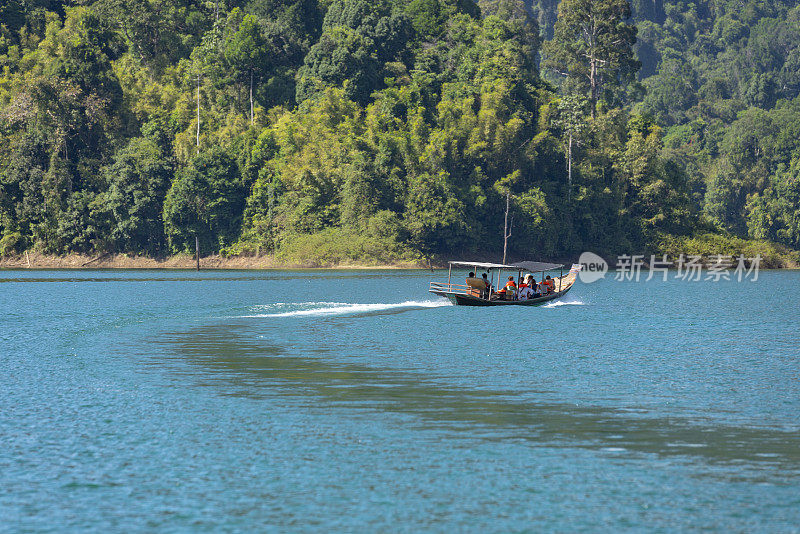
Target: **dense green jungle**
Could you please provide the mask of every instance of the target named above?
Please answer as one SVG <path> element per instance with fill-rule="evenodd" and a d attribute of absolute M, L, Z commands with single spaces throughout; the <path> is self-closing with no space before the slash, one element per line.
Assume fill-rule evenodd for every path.
<path fill-rule="evenodd" d="M 800 241 L 800 4 L 777 0 L 479 0 L 76 0 L 0 0 L 0 254 L 7 256 L 32 251 L 53 255 L 119 253 L 157 257 L 194 252 L 197 237 L 202 255 L 271 255 L 286 263 L 311 265 L 417 263 L 455 256 L 501 260 L 506 233 L 509 259 L 565 259 L 588 249 L 603 254 L 761 254 L 769 266 L 798 264 Z"/>

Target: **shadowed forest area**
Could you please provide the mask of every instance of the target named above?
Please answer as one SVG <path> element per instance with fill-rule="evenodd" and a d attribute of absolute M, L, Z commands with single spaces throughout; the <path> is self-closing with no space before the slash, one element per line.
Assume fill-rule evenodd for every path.
<path fill-rule="evenodd" d="M 120 253 L 161 257 L 194 250 L 197 236 L 203 254 L 275 256 L 279 262 L 309 264 L 421 262 L 450 255 L 500 258 L 508 205 L 510 258 L 567 258 L 588 249 L 609 256 L 625 253 L 761 254 L 773 266 L 797 263 L 800 244 L 800 4 L 777 0 L 561 0 L 265 0 L 77 0 L 0 0 L 0 255 Z"/>

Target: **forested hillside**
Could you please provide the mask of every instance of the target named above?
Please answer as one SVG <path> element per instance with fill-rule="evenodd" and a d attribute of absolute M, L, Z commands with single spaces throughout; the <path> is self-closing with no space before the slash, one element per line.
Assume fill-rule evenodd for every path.
<path fill-rule="evenodd" d="M 157 256 L 193 251 L 198 236 L 203 253 L 273 254 L 288 261 L 323 265 L 342 261 L 387 262 L 451 254 L 501 256 L 507 204 L 510 257 L 561 258 L 590 249 L 604 254 L 660 252 L 716 246 L 721 254 L 756 250 L 760 245 L 743 239 L 769 240 L 800 249 L 800 6 L 775 0 L 633 0 L 494 1 L 450 0 L 89 0 L 67 3 L 56 0 L 0 0 L 0 254 L 35 250 L 51 254 L 119 252 Z"/>

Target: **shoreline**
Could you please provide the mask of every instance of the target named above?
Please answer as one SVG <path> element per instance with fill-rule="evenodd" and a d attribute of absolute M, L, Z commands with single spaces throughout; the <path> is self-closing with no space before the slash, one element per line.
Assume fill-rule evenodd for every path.
<path fill-rule="evenodd" d="M 0 269 L 62 269 L 67 270 L 86 269 L 157 269 L 194 270 L 198 266 L 195 257 L 183 254 L 159 258 L 121 254 L 86 255 L 82 254 L 53 255 L 34 253 L 0 257 Z M 350 263 L 323 265 L 312 265 L 277 261 L 274 256 L 241 256 L 223 257 L 219 255 L 210 255 L 200 258 L 200 269 L 240 270 L 293 269 L 356 269 L 360 270 L 377 269 L 430 269 L 430 265 L 408 262 L 401 262 L 377 265 L 369 265 Z M 440 268 L 439 264 L 434 264 L 433 268 Z"/>
<path fill-rule="evenodd" d="M 195 257 L 185 254 L 180 254 L 159 258 L 121 254 L 112 254 L 90 255 L 74 253 L 65 255 L 56 255 L 36 253 L 25 253 L 0 257 L 0 270 L 90 270 L 94 269 L 127 270 L 147 269 L 160 270 L 194 270 L 198 267 Z M 447 269 L 447 262 L 440 259 L 424 263 L 404 261 L 381 264 L 337 263 L 325 264 L 278 261 L 274 255 L 250 256 L 234 256 L 226 257 L 215 254 L 200 258 L 200 270 L 284 270 L 288 269 L 319 270 L 418 270 Z M 784 261 L 763 263 L 760 269 L 777 270 L 800 270 L 800 262 Z"/>

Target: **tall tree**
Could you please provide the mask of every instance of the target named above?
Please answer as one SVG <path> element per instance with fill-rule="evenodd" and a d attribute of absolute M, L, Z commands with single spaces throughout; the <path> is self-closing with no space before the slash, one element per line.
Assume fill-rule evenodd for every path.
<path fill-rule="evenodd" d="M 586 126 L 585 117 L 585 99 L 579 95 L 567 95 L 559 101 L 557 108 L 558 114 L 554 124 L 563 131 L 567 157 L 568 187 L 567 198 L 571 200 L 572 189 L 573 163 L 573 150 L 574 144 L 578 141 Z"/>
<path fill-rule="evenodd" d="M 222 147 L 215 147 L 195 157 L 190 166 L 179 170 L 164 200 L 163 213 L 165 232 L 170 249 L 174 252 L 191 252 L 195 245 L 195 237 L 199 238 L 200 247 L 203 252 L 214 251 L 233 242 L 238 236 L 245 204 L 246 191 L 237 165 L 231 156 Z"/>
<path fill-rule="evenodd" d="M 145 138 L 133 138 L 129 144 L 114 155 L 113 163 L 103 168 L 102 174 L 109 185 L 108 189 L 100 198 L 94 214 L 98 219 L 109 218 L 106 239 L 116 250 L 142 253 L 157 254 L 163 251 L 164 239 L 164 227 L 162 219 L 163 201 L 173 175 L 173 162 L 152 139 Z"/>
<path fill-rule="evenodd" d="M 253 90 L 254 80 L 266 70 L 270 55 L 268 43 L 263 34 L 257 19 L 252 15 L 245 15 L 239 24 L 237 31 L 228 37 L 225 46 L 225 57 L 234 68 L 249 77 L 250 125 L 254 123 L 254 111 Z M 239 8 L 235 8 L 230 17 L 234 20 L 240 16 Z"/>
<path fill-rule="evenodd" d="M 322 36 L 305 57 L 304 65 L 298 72 L 297 98 L 298 103 L 322 92 L 327 87 L 344 86 L 348 98 L 363 104 L 368 102 L 373 91 L 383 88 L 386 77 L 390 76 L 392 66 L 398 67 L 398 62 L 408 61 L 407 46 L 413 28 L 405 14 L 394 11 L 390 2 L 386 0 L 373 1 L 363 0 L 337 0 L 332 3 L 325 16 Z"/>
<path fill-rule="evenodd" d="M 592 105 L 591 114 L 595 116 L 597 102 L 605 95 L 610 98 L 612 88 L 623 88 L 632 81 L 641 64 L 634 58 L 633 47 L 636 41 L 636 27 L 627 21 L 631 18 L 631 9 L 628 0 L 562 0 L 559 6 L 553 39 L 544 44 L 544 67 L 566 78 L 567 92 L 584 92 Z"/>
<path fill-rule="evenodd" d="M 186 77 L 185 82 L 187 87 L 191 87 L 195 94 L 196 114 L 196 149 L 198 153 L 200 149 L 201 119 L 201 82 L 203 78 L 208 77 L 212 79 L 218 79 L 222 77 L 220 44 L 222 37 L 222 24 L 215 24 L 213 28 L 206 32 L 202 37 L 201 44 L 194 48 L 187 62 L 185 72 Z"/>

